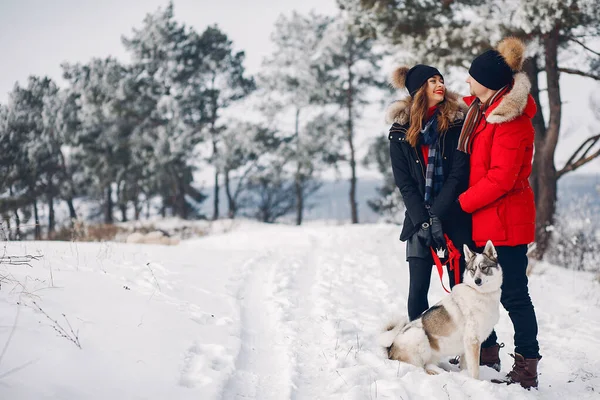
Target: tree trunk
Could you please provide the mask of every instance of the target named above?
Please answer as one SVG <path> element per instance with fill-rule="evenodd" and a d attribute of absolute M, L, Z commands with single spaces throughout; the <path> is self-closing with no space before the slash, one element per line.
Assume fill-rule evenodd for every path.
<path fill-rule="evenodd" d="M 120 184 L 117 184 L 117 196 L 118 206 L 121 213 L 121 220 L 122 222 L 126 222 L 128 221 L 127 216 L 127 206 L 126 202 L 123 198 L 123 188 L 121 187 L 122 183 L 118 183 Z"/>
<path fill-rule="evenodd" d="M 351 173 L 349 198 L 351 210 L 351 220 L 353 224 L 358 224 L 358 212 L 356 198 L 356 188 L 357 182 L 355 152 L 353 140 L 353 93 L 353 74 L 352 70 L 353 60 L 353 43 L 350 43 L 350 52 L 347 64 L 348 74 L 347 105 L 348 112 L 347 137 L 350 153 L 350 163 Z M 349 41 L 353 41 L 352 35 L 349 35 Z"/>
<path fill-rule="evenodd" d="M 76 211 L 74 207 L 73 199 L 72 197 L 68 197 L 66 200 L 66 201 L 68 205 L 70 218 L 71 220 L 75 220 L 77 219 L 77 215 Z"/>
<path fill-rule="evenodd" d="M 33 199 L 34 219 L 35 226 L 34 230 L 35 240 L 41 240 L 41 225 L 40 225 L 38 209 L 37 203 L 37 199 Z"/>
<path fill-rule="evenodd" d="M 6 231 L 3 232 L 4 234 L 2 238 L 1 239 L 5 241 L 11 240 L 11 223 L 9 214 L 3 214 L 5 225 L 6 223 Z"/>
<path fill-rule="evenodd" d="M 162 204 L 160 210 L 160 214 L 163 219 L 166 218 L 167 201 L 166 200 L 164 196 L 162 199 Z M 148 203 L 147 213 L 149 216 L 149 211 L 150 205 L 149 200 Z"/>
<path fill-rule="evenodd" d="M 52 239 L 53 235 L 55 231 L 55 217 L 54 202 L 54 198 L 52 194 L 51 193 L 48 197 L 48 206 L 49 210 L 48 221 L 48 231 L 47 235 L 48 239 Z"/>
<path fill-rule="evenodd" d="M 531 90 L 530 92 L 538 107 L 537 111 L 532 121 L 535 131 L 535 146 L 536 152 L 534 156 L 530 181 L 535 197 L 537 207 L 537 201 L 539 197 L 539 172 L 540 156 L 541 152 L 538 152 L 537 149 L 542 149 L 544 145 L 544 139 L 546 135 L 546 126 L 544 116 L 542 112 L 540 97 L 539 79 L 538 79 L 540 71 L 538 60 L 538 55 L 525 60 L 523 67 L 524 71 L 526 72 L 531 83 Z"/>
<path fill-rule="evenodd" d="M 217 220 L 219 217 L 219 179 L 218 156 L 217 137 L 216 124 L 218 108 L 218 100 L 217 96 L 213 93 L 211 100 L 212 109 L 211 112 L 211 125 L 210 130 L 212 139 L 213 149 L 213 161 L 215 169 L 214 192 L 214 204 L 213 202 L 214 209 L 213 216 L 212 220 Z M 213 74 L 212 80 L 212 84 L 211 88 L 215 87 L 216 76 Z"/>
<path fill-rule="evenodd" d="M 146 219 L 149 219 L 150 217 L 151 205 L 151 201 L 150 197 L 146 194 L 145 193 L 145 197 L 146 213 Z"/>
<path fill-rule="evenodd" d="M 300 155 L 299 156 L 300 150 L 299 121 L 300 109 L 296 109 L 295 124 L 295 134 L 297 146 L 297 165 L 295 177 L 296 210 L 296 225 L 301 225 L 303 218 L 303 184 Z"/>
<path fill-rule="evenodd" d="M 114 205 L 112 197 L 112 188 L 110 182 L 107 186 L 106 191 L 106 195 L 105 202 L 106 200 L 105 209 L 105 215 L 104 222 L 107 224 L 112 224 L 114 221 L 113 215 L 113 211 Z"/>
<path fill-rule="evenodd" d="M 139 193 L 134 197 L 133 201 L 134 209 L 134 217 L 136 221 L 139 221 L 141 212 L 142 212 L 142 206 L 139 197 L 140 193 Z"/>
<path fill-rule="evenodd" d="M 556 26 L 544 40 L 546 70 L 549 106 L 549 119 L 542 147 L 536 150 L 539 154 L 539 162 L 537 171 L 538 181 L 537 187 L 538 191 L 536 226 L 536 250 L 533 256 L 537 259 L 542 259 L 548 247 L 552 234 L 549 228 L 553 225 L 556 206 L 557 192 L 557 176 L 554 161 L 554 157 L 560 131 L 561 115 L 561 104 L 558 64 L 558 48 L 559 30 Z"/>
<path fill-rule="evenodd" d="M 303 188 L 300 171 L 300 165 L 298 164 L 296 175 L 295 183 L 296 201 L 296 225 L 301 225 L 303 218 Z"/>
<path fill-rule="evenodd" d="M 228 201 L 228 218 L 232 218 L 231 219 L 235 218 L 236 210 L 236 206 L 235 201 L 231 192 L 230 183 L 229 171 L 227 168 L 224 172 L 225 183 L 225 188 Z"/>
<path fill-rule="evenodd" d="M 178 177 L 177 183 L 178 185 L 177 189 L 178 189 L 177 203 L 178 207 L 178 213 L 180 217 L 187 220 L 189 216 L 189 212 L 186 201 L 185 196 L 185 185 L 183 181 L 185 179 L 182 177 Z"/>
<path fill-rule="evenodd" d="M 122 202 L 119 204 L 119 208 L 121 213 L 121 220 L 122 222 L 126 222 L 128 221 L 127 212 L 127 204 Z"/>
<path fill-rule="evenodd" d="M 68 205 L 70 217 L 72 221 L 77 219 L 77 215 L 73 203 L 74 192 L 73 187 L 74 186 L 71 174 L 69 174 L 66 164 L 66 161 L 62 149 L 59 153 L 61 165 L 62 172 L 66 181 L 68 185 L 68 195 L 66 201 Z"/>
<path fill-rule="evenodd" d="M 20 218 L 18 212 L 18 208 L 14 208 L 15 225 L 15 229 L 16 229 L 14 238 L 15 240 L 19 240 L 21 239 L 20 226 Z M 13 190 L 12 185 L 9 185 L 9 196 L 13 197 Z M 9 237 L 10 235 L 10 224 L 11 223 L 7 224 L 9 227 Z"/>
<path fill-rule="evenodd" d="M 212 219 L 216 221 L 219 217 L 219 172 L 217 168 L 215 167 L 216 168 L 215 172 L 214 187 L 214 199 L 213 204 L 214 210 Z"/>
<path fill-rule="evenodd" d="M 15 220 L 15 229 L 16 227 L 15 235 L 15 239 L 17 240 L 21 240 L 20 221 L 19 212 L 18 214 L 18 209 L 16 209 L 14 210 Z"/>

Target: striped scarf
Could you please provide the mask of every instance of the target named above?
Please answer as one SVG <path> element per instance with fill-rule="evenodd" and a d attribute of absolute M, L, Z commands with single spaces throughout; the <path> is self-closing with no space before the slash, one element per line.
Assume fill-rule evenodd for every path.
<path fill-rule="evenodd" d="M 498 99 L 508 92 L 509 88 L 509 84 L 500 89 L 484 103 L 482 104 L 478 97 L 475 99 L 469 108 L 459 137 L 458 150 L 470 154 L 472 150 L 472 140 L 471 136 L 479 124 L 480 121 L 488 107 L 494 103 Z"/>
<path fill-rule="evenodd" d="M 434 197 L 441 191 L 444 181 L 442 159 L 439 147 L 439 133 L 437 127 L 437 110 L 421 131 L 422 135 L 423 144 L 428 145 L 428 156 L 426 172 L 425 187 L 425 194 L 424 201 L 426 205 L 432 205 Z"/>

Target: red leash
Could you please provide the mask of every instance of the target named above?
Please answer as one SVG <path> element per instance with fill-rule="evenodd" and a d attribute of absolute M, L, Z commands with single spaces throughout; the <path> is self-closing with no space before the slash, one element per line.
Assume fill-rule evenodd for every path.
<path fill-rule="evenodd" d="M 435 265 L 436 265 L 441 284 L 444 290 L 448 293 L 451 292 L 445 286 L 442 279 L 443 275 L 443 266 L 448 264 L 448 274 L 450 271 L 454 271 L 455 283 L 456 284 L 460 283 L 460 267 L 459 262 L 461 254 L 446 234 L 444 234 L 446 241 L 448 253 L 448 257 L 446 261 L 442 263 L 436 252 L 433 248 L 430 248 L 433 258 Z"/>

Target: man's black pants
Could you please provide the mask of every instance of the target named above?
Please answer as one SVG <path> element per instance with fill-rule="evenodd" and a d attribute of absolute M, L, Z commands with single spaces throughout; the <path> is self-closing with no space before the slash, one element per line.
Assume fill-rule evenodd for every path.
<path fill-rule="evenodd" d="M 501 299 L 501 303 L 508 313 L 514 327 L 514 336 L 515 352 L 520 354 L 525 358 L 539 358 L 539 347 L 537 339 L 538 328 L 535 312 L 528 291 L 528 280 L 526 273 L 528 263 L 526 244 L 518 246 L 500 246 L 496 247 L 499 262 L 503 272 L 503 279 Z M 490 347 L 497 343 L 497 335 L 494 330 L 482 344 L 482 348 Z"/>

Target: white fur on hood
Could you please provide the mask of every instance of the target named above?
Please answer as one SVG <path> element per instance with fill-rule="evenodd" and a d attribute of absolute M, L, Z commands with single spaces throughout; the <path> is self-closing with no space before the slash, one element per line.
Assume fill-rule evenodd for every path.
<path fill-rule="evenodd" d="M 410 110 L 413 99 L 410 95 L 404 98 L 404 99 L 395 101 L 387 108 L 386 113 L 385 120 L 387 124 L 398 123 L 402 125 L 409 123 L 410 117 Z M 451 121 L 463 120 L 468 108 L 460 96 L 454 92 L 450 91 L 447 91 L 446 96 L 446 100 L 454 105 L 454 111 L 451 116 Z"/>
<path fill-rule="evenodd" d="M 486 117 L 487 123 L 498 124 L 511 121 L 522 115 L 528 101 L 528 96 L 531 88 L 531 84 L 526 74 L 522 72 L 515 75 L 513 87 L 500 101 L 499 105 L 488 115 Z"/>

